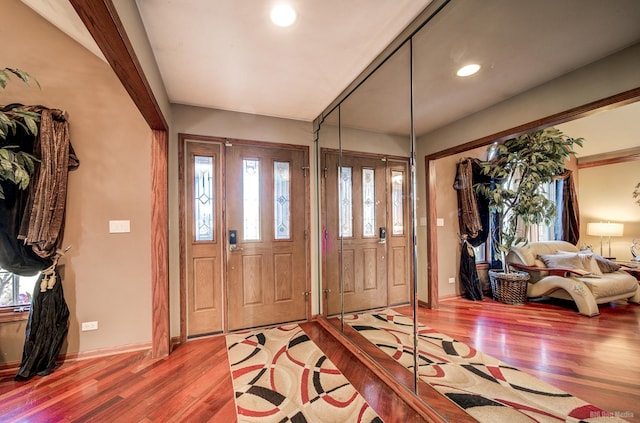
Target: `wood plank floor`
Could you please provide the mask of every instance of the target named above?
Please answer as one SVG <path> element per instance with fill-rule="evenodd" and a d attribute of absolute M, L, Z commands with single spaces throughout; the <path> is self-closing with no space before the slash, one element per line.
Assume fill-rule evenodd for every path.
<path fill-rule="evenodd" d="M 236 422 L 236 417 L 232 383 L 224 336 L 192 341 L 180 346 L 167 358 L 154 360 L 145 352 L 128 353 L 112 356 L 64 363 L 47 377 L 36 377 L 26 382 L 13 382 L 14 372 L 0 372 L 0 422 L 117 422 Z M 386 387 L 378 377 L 354 358 L 351 353 L 332 337 L 316 321 L 300 324 L 311 338 L 336 365 L 386 422 L 423 422 L 417 413 Z"/>
<path fill-rule="evenodd" d="M 630 422 L 640 422 L 640 304 L 615 303 L 600 306 L 601 315 L 591 318 L 579 315 L 571 303 L 562 301 L 529 302 L 524 305 L 507 305 L 488 299 L 478 303 L 462 299 L 442 301 L 438 310 L 419 309 L 418 317 L 420 322 L 537 377 L 586 401 L 619 415 Z"/>
<path fill-rule="evenodd" d="M 587 401 L 613 412 L 621 413 L 629 421 L 640 423 L 640 305 L 601 306 L 601 315 L 593 318 L 582 317 L 565 304 L 529 303 L 523 306 L 511 306 L 488 300 L 478 302 L 456 299 L 441 302 L 438 310 L 419 309 L 419 318 L 421 322 L 536 376 Z M 34 378 L 27 382 L 13 382 L 13 372 L 0 372 L 0 421 L 59 422 L 169 422 L 178 421 L 201 422 L 236 422 L 232 385 L 224 337 L 214 337 L 189 342 L 177 348 L 169 357 L 156 360 L 141 352 L 64 363 L 49 376 Z M 361 364 L 317 323 L 311 322 L 300 325 L 354 385 L 386 422 L 417 422 L 423 421 L 383 384 L 374 374 Z"/>

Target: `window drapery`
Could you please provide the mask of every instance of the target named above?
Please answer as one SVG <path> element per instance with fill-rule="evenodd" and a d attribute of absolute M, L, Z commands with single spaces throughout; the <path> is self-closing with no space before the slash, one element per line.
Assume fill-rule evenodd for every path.
<path fill-rule="evenodd" d="M 580 229 L 579 208 L 577 194 L 575 188 L 574 179 L 572 171 L 568 170 L 558 177 L 563 181 L 562 188 L 562 203 L 560 212 L 561 218 L 561 225 L 562 233 L 561 240 L 577 245 L 580 235 Z"/>
<path fill-rule="evenodd" d="M 19 380 L 28 379 L 37 374 L 48 375 L 55 367 L 55 362 L 67 334 L 69 312 L 64 296 L 57 265 L 58 258 L 62 255 L 61 246 L 63 236 L 68 174 L 69 169 L 77 168 L 79 163 L 71 146 L 66 112 L 41 106 L 30 106 L 12 105 L 7 107 L 20 107 L 40 113 L 41 120 L 37 138 L 28 134 L 20 128 L 14 136 L 5 140 L 7 145 L 16 145 L 23 151 L 33 154 L 39 160 L 26 192 L 19 190 L 11 183 L 4 181 L 5 200 L 0 201 L 0 267 L 20 275 L 32 275 L 42 272 L 34 289 L 34 294 L 27 324 L 21 366 L 14 379 Z"/>

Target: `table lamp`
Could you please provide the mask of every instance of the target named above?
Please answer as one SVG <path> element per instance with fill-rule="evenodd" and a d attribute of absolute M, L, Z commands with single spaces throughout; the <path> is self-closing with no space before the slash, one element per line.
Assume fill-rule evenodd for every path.
<path fill-rule="evenodd" d="M 606 223 L 600 222 L 598 223 L 588 223 L 587 228 L 587 234 L 593 236 L 600 236 L 600 255 L 603 255 L 603 241 L 604 237 L 608 237 L 608 256 L 611 257 L 611 236 L 623 236 L 623 231 L 624 225 L 621 223 L 612 223 L 608 222 Z"/>

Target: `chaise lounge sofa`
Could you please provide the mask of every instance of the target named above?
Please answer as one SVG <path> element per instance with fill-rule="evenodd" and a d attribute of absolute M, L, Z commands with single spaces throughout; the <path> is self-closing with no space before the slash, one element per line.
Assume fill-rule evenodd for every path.
<path fill-rule="evenodd" d="M 563 241 L 546 241 L 542 242 L 531 242 L 525 245 L 513 247 L 507 255 L 507 262 L 512 269 L 525 271 L 531 275 L 527 288 L 527 298 L 545 297 L 544 296 L 574 301 L 578 308 L 579 313 L 591 317 L 599 314 L 598 304 L 621 300 L 640 303 L 640 289 L 636 278 L 623 270 L 619 270 L 620 266 L 589 251 L 581 251 L 573 244 Z"/>

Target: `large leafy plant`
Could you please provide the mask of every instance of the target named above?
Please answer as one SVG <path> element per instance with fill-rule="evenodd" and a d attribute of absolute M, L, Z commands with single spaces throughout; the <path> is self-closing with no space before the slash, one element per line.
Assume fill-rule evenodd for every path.
<path fill-rule="evenodd" d="M 13 183 L 20 189 L 26 189 L 30 181 L 30 177 L 34 170 L 36 159 L 30 154 L 18 150 L 18 146 L 9 144 L 11 137 L 16 135 L 19 127 L 24 129 L 27 134 L 37 135 L 40 117 L 38 113 L 19 107 L 15 107 L 4 111 L 0 109 L 0 181 L 9 181 Z M 33 80 L 39 86 L 38 82 L 27 73 L 18 69 L 6 67 L 0 70 L 0 87 L 5 88 L 13 75 L 27 85 Z M 0 199 L 4 199 L 4 190 L 0 184 Z"/>
<path fill-rule="evenodd" d="M 555 203 L 547 198 L 543 190 L 545 185 L 551 182 L 565 171 L 565 161 L 575 154 L 574 145 L 582 146 L 583 138 L 572 138 L 553 128 L 549 128 L 528 133 L 508 140 L 495 146 L 493 157 L 481 164 L 483 174 L 491 177 L 492 183 L 475 185 L 477 192 L 489 200 L 490 211 L 499 213 L 498 242 L 496 246 L 501 255 L 504 271 L 508 272 L 505 259 L 507 253 L 512 246 L 528 242 L 523 233 L 528 226 L 544 223 L 550 225 L 556 214 Z"/>

